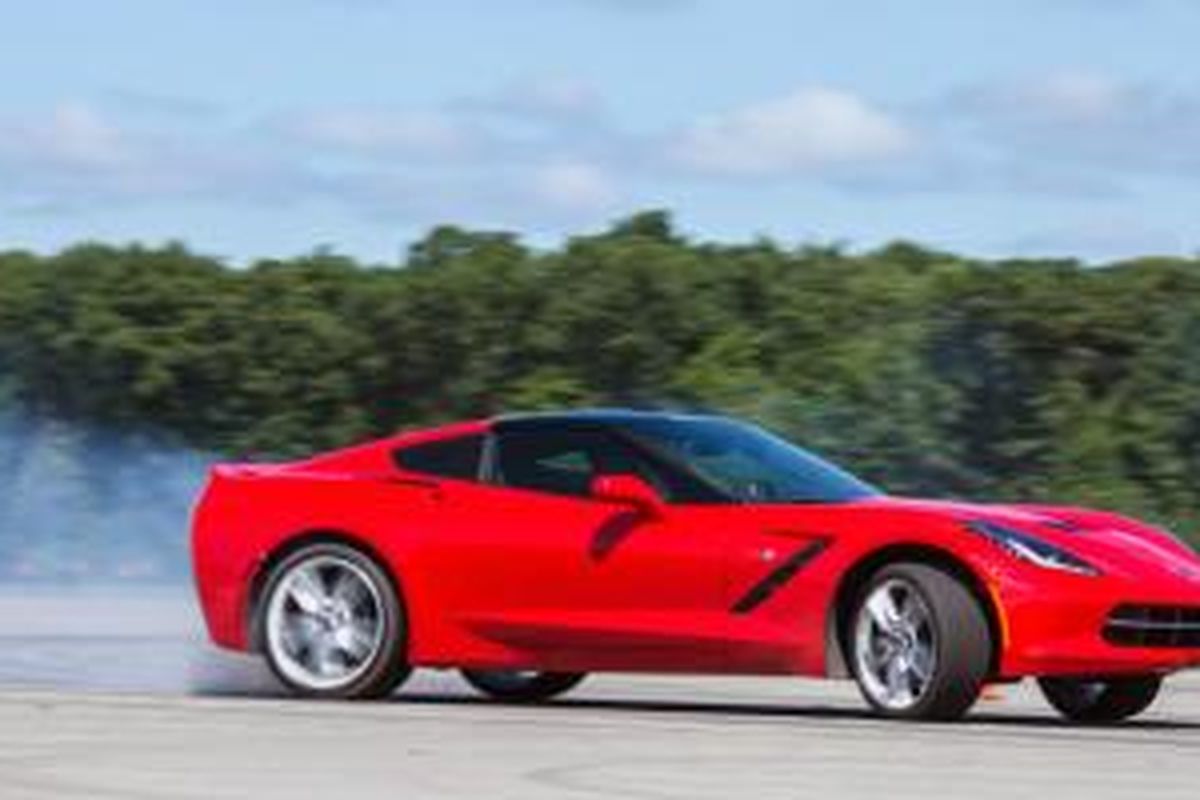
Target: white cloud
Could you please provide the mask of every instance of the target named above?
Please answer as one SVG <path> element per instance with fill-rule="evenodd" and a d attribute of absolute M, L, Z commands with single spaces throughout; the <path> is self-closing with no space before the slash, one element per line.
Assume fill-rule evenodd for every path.
<path fill-rule="evenodd" d="M 668 144 L 673 157 L 686 166 L 702 171 L 717 174 L 756 176 L 812 170 L 827 167 L 893 159 L 911 150 L 915 144 L 915 136 L 900 122 L 852 94 L 822 87 L 809 87 L 780 98 L 753 105 L 701 121 L 684 131 Z"/>
<path fill-rule="evenodd" d="M 137 128 L 91 105 L 67 101 L 47 111 L 20 118 L 0 118 L 0 174 L 4 174 L 0 202 L 19 209 L 48 209 L 70 212 L 119 204 L 126 205 L 204 197 L 259 202 L 269 197 L 272 203 L 289 194 L 284 187 L 293 188 L 307 179 L 303 174 L 239 137 L 230 140 L 212 132 L 176 137 L 159 130 Z"/>
<path fill-rule="evenodd" d="M 527 100 L 529 108 L 541 109 L 560 114 L 589 114 L 597 112 L 602 106 L 601 98 L 596 88 L 585 82 L 563 77 L 548 77 L 519 84 L 515 87 L 518 98 L 523 97 Z"/>
<path fill-rule="evenodd" d="M 533 182 L 535 196 L 550 205 L 569 211 L 594 211 L 612 207 L 618 201 L 619 193 L 612 179 L 596 165 L 573 161 L 563 161 L 546 165 L 536 171 Z"/>
<path fill-rule="evenodd" d="M 1013 81 L 972 86 L 951 93 L 937 110 L 948 125 L 958 127 L 954 135 L 1030 166 L 1065 166 L 1129 178 L 1150 173 L 1175 177 L 1200 172 L 1200 151 L 1195 146 L 1200 137 L 1200 96 L 1194 91 L 1178 91 L 1168 86 L 1119 80 L 1103 74 L 1075 71 L 1054 71 Z"/>
<path fill-rule="evenodd" d="M 484 92 L 448 99 L 431 108 L 381 107 L 335 107 L 314 109 L 277 118 L 268 126 L 278 137 L 313 152 L 390 164 L 478 166 L 489 163 L 538 163 L 549 152 L 564 150 L 576 155 L 608 145 L 620 136 L 609 126 L 602 98 L 590 84 L 557 75 L 512 82 Z"/>
<path fill-rule="evenodd" d="M 133 158 L 132 148 L 122 133 L 87 106 L 74 103 L 59 106 L 53 113 L 48 125 L 41 132 L 48 155 L 81 167 L 109 168 L 125 164 Z"/>
<path fill-rule="evenodd" d="M 862 96 L 815 86 L 669 130 L 634 132 L 617 124 L 594 87 L 566 78 L 531 79 L 426 108 L 371 107 L 298 109 L 286 116 L 240 121 L 225 113 L 187 119 L 144 113 L 121 106 L 66 102 L 35 115 L 0 117 L 0 202 L 4 207 L 85 210 L 113 204 L 213 202 L 273 206 L 285 201 L 346 208 L 368 219 L 519 219 L 524 224 L 593 218 L 637 197 L 678 202 L 718 178 L 735 182 L 800 176 L 812 184 L 854 195 L 1005 193 L 1017 196 L 1066 196 L 1081 202 L 1127 197 L 1142 176 L 1183 181 L 1200 173 L 1200 97 L 1083 73 L 1058 72 L 1014 82 L 970 87 L 893 114 Z"/>
<path fill-rule="evenodd" d="M 346 151 L 362 155 L 401 155 L 455 157 L 460 156 L 472 148 L 473 133 L 461 122 L 444 113 L 433 111 L 396 111 L 357 109 L 332 109 L 305 114 L 287 124 L 289 131 L 304 143 L 324 148 Z"/>
<path fill-rule="evenodd" d="M 226 117 L 212 117 L 185 125 L 125 109 L 119 114 L 82 103 L 69 103 L 19 119 L 0 117 L 0 207 L 73 214 L 103 207 L 198 202 L 248 205 L 313 202 L 338 204 L 368 218 L 389 215 L 396 219 L 516 217 L 570 219 L 612 206 L 619 195 L 611 168 L 616 159 L 593 157 L 608 129 L 582 122 L 598 100 L 590 88 L 574 82 L 553 80 L 527 84 L 508 91 L 506 112 L 459 108 L 448 103 L 433 109 L 313 109 L 230 126 Z"/>
<path fill-rule="evenodd" d="M 1023 99 L 1031 109 L 1042 115 L 1073 121 L 1085 122 L 1108 119 L 1121 112 L 1129 100 L 1127 88 L 1104 76 L 1080 72 L 1058 72 L 1046 76 L 1044 80 L 1025 87 Z"/>
<path fill-rule="evenodd" d="M 1100 124 L 1118 117 L 1132 105 L 1138 102 L 1139 88 L 1097 73 L 1069 70 L 1060 70 L 1019 80 L 971 86 L 952 92 L 945 106 L 950 112 L 1038 124 Z"/>
<path fill-rule="evenodd" d="M 90 107 L 77 101 L 58 104 L 45 116 L 0 124 L 0 154 L 5 154 L 12 158 L 58 167 L 94 171 L 100 171 L 124 167 L 136 160 L 135 147 L 129 136 Z"/>
<path fill-rule="evenodd" d="M 461 99 L 451 105 L 462 113 L 540 118 L 544 121 L 566 122 L 593 119 L 604 112 L 604 104 L 601 95 L 592 84 L 568 77 L 551 75 L 532 77 L 510 83 L 497 89 Z"/>

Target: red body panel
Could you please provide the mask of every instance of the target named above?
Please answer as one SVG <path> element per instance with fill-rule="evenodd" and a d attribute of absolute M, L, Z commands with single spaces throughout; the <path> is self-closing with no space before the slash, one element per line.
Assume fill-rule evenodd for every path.
<path fill-rule="evenodd" d="M 1136 648 L 1111 646 L 1100 636 L 1104 618 L 1122 602 L 1200 607 L 1200 559 L 1169 537 L 1127 518 L 1075 509 L 972 505 L 883 498 L 828 505 L 667 505 L 656 516 L 614 503 L 403 473 L 390 456 L 401 445 L 488 429 L 488 422 L 476 422 L 401 436 L 283 466 L 218 466 L 195 511 L 193 536 L 194 565 L 201 603 L 212 638 L 223 647 L 250 649 L 252 605 L 264 564 L 302 536 L 334 535 L 357 543 L 382 561 L 398 584 L 409 621 L 408 659 L 417 666 L 532 667 L 569 671 L 621 670 L 825 674 L 831 669 L 830 634 L 837 592 L 852 569 L 890 547 L 918 548 L 953 560 L 972 576 L 994 618 L 999 645 L 998 676 L 1166 671 L 1200 663 L 1200 648 Z M 972 517 L 1037 527 L 1038 536 L 1068 548 L 1102 570 L 1098 577 L 1051 571 L 1019 560 L 963 526 Z M 755 603 L 752 599 L 765 579 L 807 548 L 818 552 Z M 1048 519 L 1068 521 L 1082 530 L 1073 533 L 1044 525 Z"/>

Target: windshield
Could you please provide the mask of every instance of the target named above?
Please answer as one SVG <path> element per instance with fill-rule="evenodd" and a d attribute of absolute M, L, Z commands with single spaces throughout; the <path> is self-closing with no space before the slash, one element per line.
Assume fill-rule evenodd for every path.
<path fill-rule="evenodd" d="M 756 426 L 720 418 L 667 418 L 634 420 L 622 424 L 622 429 L 643 445 L 683 467 L 737 500 L 754 503 L 829 503 L 844 502 L 880 495 L 877 489 L 818 457 Z"/>

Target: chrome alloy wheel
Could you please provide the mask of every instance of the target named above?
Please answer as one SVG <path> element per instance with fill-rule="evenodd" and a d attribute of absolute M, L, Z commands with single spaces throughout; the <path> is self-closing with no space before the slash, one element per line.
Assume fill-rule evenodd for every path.
<path fill-rule="evenodd" d="M 875 587 L 860 606 L 855 626 L 854 654 L 858 676 L 863 687 L 873 700 L 882 707 L 895 711 L 904 711 L 916 705 L 932 681 L 936 667 L 936 636 L 931 613 L 923 597 L 910 582 L 897 578 L 891 578 Z"/>
<path fill-rule="evenodd" d="M 384 608 L 378 587 L 364 570 L 345 558 L 322 554 L 298 562 L 278 580 L 270 598 L 266 618 L 266 643 L 279 670 L 294 683 L 313 690 L 338 689 L 352 683 L 368 670 L 383 644 L 384 634 Z"/>

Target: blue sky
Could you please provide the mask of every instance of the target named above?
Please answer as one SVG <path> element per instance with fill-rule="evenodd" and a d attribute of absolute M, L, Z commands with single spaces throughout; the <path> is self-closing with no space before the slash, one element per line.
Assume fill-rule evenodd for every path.
<path fill-rule="evenodd" d="M 1195 54 L 1200 4 L 1189 0 L 460 0 L 41 0 L 6 4 L 0 80 L 0 246 L 52 250 L 81 239 L 180 241 L 234 261 L 304 252 L 321 245 L 373 260 L 394 260 L 406 244 L 436 222 L 518 230 L 537 244 L 591 229 L 640 207 L 670 207 L 685 230 L 701 238 L 732 240 L 767 234 L 788 243 L 840 241 L 861 248 L 902 237 L 977 255 L 1076 255 L 1092 259 L 1200 251 L 1200 63 Z"/>

